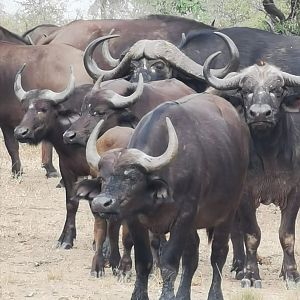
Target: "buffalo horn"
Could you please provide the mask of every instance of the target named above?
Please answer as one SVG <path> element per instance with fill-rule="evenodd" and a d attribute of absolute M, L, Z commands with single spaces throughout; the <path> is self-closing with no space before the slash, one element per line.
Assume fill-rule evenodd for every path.
<path fill-rule="evenodd" d="M 108 40 L 106 40 L 103 42 L 102 49 L 102 54 L 104 59 L 109 63 L 111 67 L 116 67 L 119 63 L 119 59 L 116 59 L 111 56 L 109 49 Z M 114 31 L 116 29 L 112 29 L 109 33 L 110 36 Z"/>
<path fill-rule="evenodd" d="M 215 53 L 210 55 L 206 60 L 204 64 L 203 71 L 204 76 L 207 82 L 213 87 L 219 90 L 230 90 L 235 89 L 239 87 L 239 83 L 242 76 L 243 75 L 239 74 L 232 76 L 228 75 L 227 78 L 223 79 L 218 78 L 213 75 L 211 71 L 210 66 L 214 58 L 220 55 L 221 51 L 219 51 Z"/>
<path fill-rule="evenodd" d="M 300 86 L 300 76 L 293 75 L 285 72 L 281 72 L 282 75 L 285 83 L 285 86 L 293 87 Z"/>
<path fill-rule="evenodd" d="M 148 172 L 152 172 L 160 169 L 170 163 L 174 159 L 178 152 L 178 140 L 176 132 L 170 119 L 166 116 L 166 120 L 167 126 L 169 139 L 167 148 L 165 152 L 161 155 L 157 157 L 152 157 L 137 149 L 128 149 L 128 153 L 132 154 L 133 159 L 132 163 L 142 165 Z"/>
<path fill-rule="evenodd" d="M 136 86 L 136 88 L 134 92 L 129 96 L 122 96 L 116 93 L 107 101 L 112 104 L 114 108 L 125 108 L 135 103 L 139 98 L 142 95 L 144 86 L 143 78 L 142 74 L 139 74 L 139 80 Z"/>
<path fill-rule="evenodd" d="M 54 92 L 50 90 L 44 90 L 43 93 L 43 98 L 47 99 L 52 100 L 58 104 L 64 101 L 68 95 L 72 93 L 75 87 L 75 79 L 73 71 L 73 66 L 70 66 L 70 78 L 67 86 L 66 89 L 61 92 Z"/>
<path fill-rule="evenodd" d="M 84 55 L 84 65 L 87 72 L 90 76 L 92 79 L 97 80 L 100 75 L 106 72 L 110 72 L 108 70 L 106 71 L 100 69 L 93 58 L 93 53 L 98 45 L 103 42 L 109 39 L 119 37 L 119 35 L 109 35 L 101 37 L 100 37 L 96 39 L 89 44 L 85 50 Z"/>
<path fill-rule="evenodd" d="M 21 83 L 21 79 L 22 73 L 26 65 L 26 63 L 24 63 L 20 69 L 18 71 L 15 77 L 14 88 L 15 93 L 18 99 L 22 102 L 26 97 L 28 93 L 23 88 Z"/>
<path fill-rule="evenodd" d="M 87 142 L 86 151 L 86 159 L 90 167 L 96 170 L 100 169 L 99 168 L 98 166 L 101 159 L 101 157 L 98 153 L 97 151 L 96 144 L 102 125 L 104 121 L 102 118 L 102 121 L 101 119 L 93 130 Z"/>
<path fill-rule="evenodd" d="M 50 90 L 46 89 L 42 90 L 39 91 L 39 97 L 42 98 L 46 99 L 51 100 L 57 103 L 57 104 L 65 100 L 66 97 L 74 90 L 75 86 L 75 78 L 73 72 L 73 68 L 74 67 L 70 66 L 70 78 L 67 86 L 65 90 L 61 92 L 54 92 Z M 21 82 L 22 73 L 26 65 L 25 63 L 17 73 L 15 78 L 14 87 L 15 93 L 19 100 L 22 102 L 31 91 L 24 91 Z"/>

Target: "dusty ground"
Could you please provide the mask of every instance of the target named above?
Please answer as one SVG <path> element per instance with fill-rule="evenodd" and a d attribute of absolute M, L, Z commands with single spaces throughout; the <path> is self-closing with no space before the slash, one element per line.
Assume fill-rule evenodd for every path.
<path fill-rule="evenodd" d="M 104 278 L 100 279 L 90 278 L 89 271 L 92 255 L 92 217 L 86 202 L 81 203 L 77 220 L 77 239 L 73 250 L 60 250 L 55 248 L 56 242 L 62 228 L 65 216 L 64 190 L 55 188 L 58 179 L 46 179 L 43 171 L 40 167 L 40 152 L 38 148 L 21 145 L 21 156 L 25 173 L 20 180 L 12 179 L 10 175 L 10 161 L 0 136 L 0 185 L 1 189 L 0 212 L 0 299 L 57 299 L 61 300 L 74 299 L 95 299 L 100 300 L 129 299 L 133 288 L 133 283 L 119 283 L 108 268 Z M 281 250 L 278 239 L 277 229 L 279 225 L 279 211 L 273 206 L 259 208 L 259 220 L 262 230 L 262 241 L 259 253 L 264 259 L 266 263 L 260 267 L 263 283 L 263 289 L 258 291 L 240 289 L 238 282 L 231 278 L 230 272 L 231 251 L 223 272 L 223 290 L 225 299 L 233 300 L 244 299 L 281 300 L 285 299 L 292 300 L 300 299 L 300 291 L 286 291 L 284 282 L 278 277 L 281 264 Z M 199 267 L 194 277 L 192 289 L 192 299 L 206 299 L 211 279 L 211 269 L 209 261 L 209 248 L 206 237 L 202 231 L 202 237 Z M 150 299 L 158 299 L 161 281 L 158 274 L 152 276 L 149 287 Z M 299 265 L 300 241 L 299 234 L 296 243 L 297 260 Z"/>

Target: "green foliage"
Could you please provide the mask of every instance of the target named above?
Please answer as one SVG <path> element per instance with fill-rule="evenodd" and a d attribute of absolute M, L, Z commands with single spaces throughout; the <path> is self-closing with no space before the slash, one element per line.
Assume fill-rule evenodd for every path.
<path fill-rule="evenodd" d="M 64 13 L 66 6 L 65 1 L 61 0 L 22 0 L 17 2 L 22 8 L 16 13 L 16 17 L 18 21 L 20 26 L 22 27 L 22 31 L 25 31 L 35 26 L 40 24 L 47 23 L 59 25 L 64 22 Z"/>

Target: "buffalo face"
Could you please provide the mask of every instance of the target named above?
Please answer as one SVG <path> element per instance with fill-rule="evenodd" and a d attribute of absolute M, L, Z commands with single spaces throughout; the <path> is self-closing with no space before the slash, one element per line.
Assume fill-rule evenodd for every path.
<path fill-rule="evenodd" d="M 39 99 L 41 100 L 32 101 L 29 105 L 28 109 L 23 119 L 19 125 L 15 129 L 14 134 L 17 140 L 21 142 L 33 144 L 37 144 L 42 141 L 47 133 L 51 127 L 53 122 L 57 118 L 57 114 L 55 108 L 54 109 L 55 103 L 50 100 L 43 100 Z"/>
<path fill-rule="evenodd" d="M 91 205 L 94 212 L 108 215 L 121 213 L 124 216 L 130 213 L 146 211 L 171 199 L 167 183 L 160 178 L 153 175 L 153 172 L 157 171 L 170 163 L 176 157 L 178 150 L 178 142 L 176 133 L 171 121 L 167 117 L 167 127 L 169 136 L 169 140 L 167 148 L 163 154 L 157 157 L 152 157 L 137 149 L 116 149 L 108 151 L 101 158 L 96 149 L 96 140 L 101 128 L 103 121 L 99 122 L 93 131 L 88 141 L 86 149 L 86 155 L 87 161 L 91 168 L 99 170 L 102 184 L 102 192 L 94 198 Z"/>
<path fill-rule="evenodd" d="M 284 82 L 281 76 L 270 76 L 264 81 L 260 81 L 251 76 L 247 76 L 242 79 L 240 83 L 240 91 L 242 99 L 242 104 L 244 109 L 246 122 L 252 130 L 256 130 L 260 131 L 274 128 L 280 119 L 281 109 L 282 102 L 284 98 L 285 92 Z"/>
<path fill-rule="evenodd" d="M 230 74 L 226 78 L 222 79 L 215 77 L 210 71 L 210 65 L 215 57 L 221 53 L 218 52 L 208 57 L 204 65 L 204 75 L 209 84 L 217 90 L 226 92 L 221 93 L 222 96 L 234 104 L 240 104 L 243 109 L 243 116 L 252 131 L 262 134 L 267 134 L 273 130 L 277 125 L 285 112 L 299 112 L 299 104 L 297 104 L 299 98 L 296 94 L 292 97 L 288 93 L 288 87 L 300 87 L 300 77 L 282 71 L 278 68 L 263 62 L 256 64 L 245 69 L 238 73 Z M 235 91 L 233 97 L 231 92 L 227 91 Z"/>
<path fill-rule="evenodd" d="M 172 78 L 172 68 L 170 64 L 161 59 L 147 59 L 143 58 L 139 60 L 132 60 L 131 63 L 131 73 L 127 76 L 129 77 L 131 82 L 137 82 L 139 78 L 139 74 L 142 74 L 145 83 L 146 82 L 147 82 L 167 79 Z"/>

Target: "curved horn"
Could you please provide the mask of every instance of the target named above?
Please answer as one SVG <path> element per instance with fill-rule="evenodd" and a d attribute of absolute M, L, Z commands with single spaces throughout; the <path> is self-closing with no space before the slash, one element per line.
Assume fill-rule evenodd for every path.
<path fill-rule="evenodd" d="M 224 79 L 220 79 L 214 76 L 211 71 L 210 66 L 214 58 L 221 54 L 221 51 L 219 51 L 215 53 L 210 55 L 206 60 L 204 64 L 203 70 L 204 76 L 207 82 L 213 87 L 219 90 L 230 90 L 235 89 L 239 87 L 239 83 L 242 76 L 241 74 L 238 74 L 232 77 L 229 77 Z"/>
<path fill-rule="evenodd" d="M 300 86 L 300 76 L 293 75 L 285 72 L 280 71 L 282 75 L 286 86 L 293 87 Z"/>
<path fill-rule="evenodd" d="M 114 108 L 125 108 L 133 104 L 139 99 L 143 92 L 144 85 L 143 76 L 142 74 L 139 74 L 139 80 L 136 86 L 136 88 L 134 92 L 129 96 L 122 96 L 116 93 L 109 99 L 107 101 L 112 104 Z"/>
<path fill-rule="evenodd" d="M 201 80 L 203 80 L 203 66 L 197 63 L 184 54 L 183 52 L 174 45 L 166 41 L 160 40 L 158 41 L 147 41 L 147 46 L 144 51 L 146 57 L 154 59 L 161 58 L 169 62 L 173 66 L 177 69 L 186 74 Z M 239 53 L 237 48 L 233 41 L 227 36 L 223 34 L 218 32 L 219 33 L 214 33 L 222 38 L 225 42 L 229 49 L 230 54 L 231 58 L 229 63 L 224 67 L 220 69 L 216 69 L 212 70 L 213 74 L 218 77 L 222 77 L 226 76 L 229 72 L 234 71 L 238 68 L 239 64 Z"/>
<path fill-rule="evenodd" d="M 103 81 L 103 76 L 99 76 L 99 77 L 94 84 L 94 85 L 92 89 L 94 91 L 100 90 L 99 89 L 101 88 L 101 84 Z"/>
<path fill-rule="evenodd" d="M 96 47 L 101 43 L 107 40 L 112 38 L 119 37 L 119 35 L 106 35 L 108 36 L 101 37 L 96 39 L 89 44 L 85 50 L 84 55 L 84 65 L 87 72 L 90 76 L 92 78 L 95 80 L 104 72 L 108 72 L 110 71 L 105 71 L 100 69 L 92 57 Z"/>
<path fill-rule="evenodd" d="M 186 42 L 186 34 L 183 32 L 181 36 L 181 40 L 177 47 L 177 48 L 181 49 Z"/>
<path fill-rule="evenodd" d="M 31 45 L 35 45 L 29 34 L 26 35 L 26 36 L 28 40 Z"/>
<path fill-rule="evenodd" d="M 239 56 L 239 52 L 237 47 L 233 41 L 226 35 L 220 32 L 214 32 L 214 33 L 223 39 L 227 46 L 230 54 L 230 60 L 228 64 L 223 68 L 219 70 L 215 70 L 215 76 L 223 78 L 224 77 L 229 73 L 235 71 L 239 68 L 240 61 Z"/>
<path fill-rule="evenodd" d="M 119 63 L 120 62 L 119 59 L 116 59 L 111 56 L 109 49 L 108 40 L 106 40 L 103 42 L 102 49 L 102 54 L 104 59 L 109 63 L 111 67 L 116 67 Z M 113 28 L 109 33 L 110 36 L 114 31 L 115 29 Z"/>
<path fill-rule="evenodd" d="M 133 163 L 138 164 L 144 167 L 147 171 L 148 172 L 152 172 L 160 169 L 168 164 L 174 159 L 178 152 L 178 140 L 176 132 L 171 121 L 168 117 L 166 117 L 166 121 L 167 125 L 169 140 L 167 148 L 165 152 L 161 155 L 157 157 L 153 157 L 148 155 L 141 151 L 136 149 L 128 149 L 128 152 L 130 152 L 134 158 L 133 159 Z"/>
<path fill-rule="evenodd" d="M 101 161 L 101 156 L 98 154 L 96 146 L 98 136 L 102 127 L 104 121 L 102 118 L 102 121 L 101 119 L 93 130 L 87 142 L 86 151 L 86 159 L 90 167 L 96 170 L 100 169 L 99 168 L 98 166 L 100 161 Z"/>
<path fill-rule="evenodd" d="M 75 79 L 73 71 L 73 66 L 70 66 L 70 78 L 67 86 L 66 89 L 61 92 L 54 92 L 50 90 L 45 90 L 41 92 L 41 97 L 45 98 L 46 99 L 52 100 L 58 104 L 64 101 L 68 95 L 72 93 L 75 87 Z"/>
<path fill-rule="evenodd" d="M 22 73 L 25 67 L 26 67 L 26 63 L 24 63 L 20 69 L 18 71 L 15 77 L 14 86 L 14 90 L 17 97 L 21 102 L 25 99 L 28 93 L 23 88 L 21 82 Z"/>

